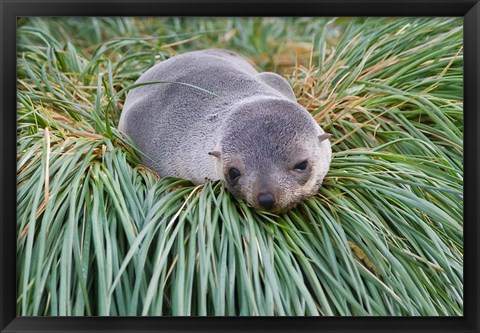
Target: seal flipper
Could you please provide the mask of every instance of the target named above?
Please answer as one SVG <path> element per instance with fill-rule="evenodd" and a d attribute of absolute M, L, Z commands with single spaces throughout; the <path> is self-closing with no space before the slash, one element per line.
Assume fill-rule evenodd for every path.
<path fill-rule="evenodd" d="M 284 96 L 293 101 L 296 102 L 296 98 L 293 90 L 287 80 L 281 76 L 275 73 L 271 72 L 262 72 L 257 75 L 257 78 L 268 85 L 284 95 Z"/>

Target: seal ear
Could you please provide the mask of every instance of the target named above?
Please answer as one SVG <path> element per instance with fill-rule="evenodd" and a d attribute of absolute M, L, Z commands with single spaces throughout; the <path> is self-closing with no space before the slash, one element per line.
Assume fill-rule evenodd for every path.
<path fill-rule="evenodd" d="M 214 156 L 218 158 L 220 158 L 221 154 L 219 151 L 210 151 L 212 152 L 208 152 L 208 154 Z"/>
<path fill-rule="evenodd" d="M 320 143 L 321 142 L 327 139 L 330 139 L 332 136 L 332 134 L 328 133 L 322 133 L 324 134 L 320 134 L 318 137 Z"/>

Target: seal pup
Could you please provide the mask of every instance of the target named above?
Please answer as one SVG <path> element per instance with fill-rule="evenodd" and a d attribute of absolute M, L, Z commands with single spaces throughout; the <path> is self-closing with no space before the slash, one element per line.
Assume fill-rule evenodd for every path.
<path fill-rule="evenodd" d="M 146 84 L 130 90 L 127 96 L 119 123 L 119 130 L 129 135 L 143 155 L 142 159 L 146 166 L 154 170 L 162 177 L 177 177 L 191 180 L 195 184 L 201 184 L 208 180 L 220 180 L 232 194 L 243 199 L 256 208 L 273 212 L 281 212 L 287 210 L 305 198 L 316 194 L 330 166 L 331 156 L 330 135 L 324 132 L 307 110 L 298 104 L 290 84 L 283 77 L 271 72 L 259 72 L 244 58 L 228 50 L 210 49 L 190 52 L 173 57 L 156 65 L 145 72 L 136 82 Z"/>

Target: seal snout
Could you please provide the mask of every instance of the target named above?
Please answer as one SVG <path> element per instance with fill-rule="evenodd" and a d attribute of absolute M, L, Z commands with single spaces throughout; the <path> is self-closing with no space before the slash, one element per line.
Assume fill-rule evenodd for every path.
<path fill-rule="evenodd" d="M 263 193 L 259 194 L 258 198 L 258 202 L 260 206 L 268 210 L 272 208 L 276 201 L 276 200 L 273 194 L 269 192 L 267 193 Z"/>

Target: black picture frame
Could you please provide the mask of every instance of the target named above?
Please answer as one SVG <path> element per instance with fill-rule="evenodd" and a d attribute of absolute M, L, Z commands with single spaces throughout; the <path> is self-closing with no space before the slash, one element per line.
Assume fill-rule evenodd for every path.
<path fill-rule="evenodd" d="M 328 0 L 273 1 L 203 0 L 145 0 L 141 1 L 127 0 L 110 1 L 46 0 L 14 1 L 0 0 L 1 25 L 0 52 L 1 57 L 0 90 L 0 125 L 1 131 L 0 168 L 0 200 L 0 331 L 6 332 L 171 332 L 339 332 L 479 332 L 479 246 L 478 164 L 480 157 L 479 145 L 480 77 L 480 5 L 478 0 L 397 0 L 393 1 L 377 0 Z M 303 317 L 16 317 L 15 311 L 16 293 L 16 241 L 16 87 L 16 19 L 20 16 L 458 16 L 464 18 L 464 178 L 465 221 L 464 240 L 465 251 L 464 260 L 464 317 L 327 317 L 323 318 Z"/>

